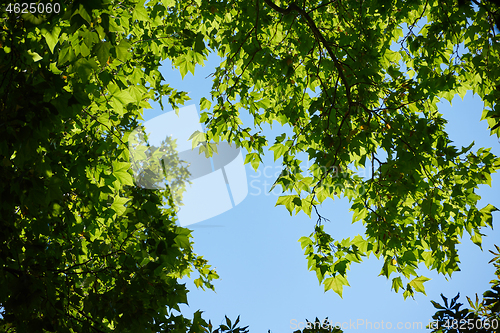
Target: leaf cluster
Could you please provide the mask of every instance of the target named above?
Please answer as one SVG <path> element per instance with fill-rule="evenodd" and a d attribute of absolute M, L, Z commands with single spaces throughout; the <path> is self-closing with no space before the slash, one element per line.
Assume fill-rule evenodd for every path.
<path fill-rule="evenodd" d="M 317 316 L 314 322 L 312 322 L 306 319 L 305 327 L 301 330 L 294 331 L 294 333 L 341 333 L 344 331 L 337 327 L 331 327 L 330 322 L 327 317 L 322 321 L 320 321 Z"/>
<path fill-rule="evenodd" d="M 204 331 L 207 325 L 198 311 L 192 320 L 178 314 L 180 304 L 187 303 L 187 288 L 178 280 L 195 272 L 195 282 L 198 287 L 213 289 L 211 281 L 219 277 L 206 260 L 193 252 L 190 230 L 176 226 L 176 185 L 182 185 L 187 177 L 186 172 L 175 165 L 163 171 L 172 181 L 166 190 L 149 190 L 135 186 L 132 164 L 148 162 L 130 158 L 128 140 L 152 99 L 161 102 L 164 96 L 173 107 L 187 100 L 186 93 L 176 91 L 165 83 L 159 69 L 161 60 L 183 58 L 197 54 L 190 62 L 205 59 L 207 51 L 192 34 L 189 16 L 183 7 L 157 1 L 94 1 L 61 1 L 61 12 L 38 16 L 1 12 L 0 27 L 0 192 L 0 307 L 2 311 L 1 326 L 8 332 L 118 332 Z M 142 153 L 153 155 L 157 150 L 174 148 L 166 141 L 163 146 Z"/>
<path fill-rule="evenodd" d="M 204 110 L 202 120 L 208 129 L 204 142 L 227 140 L 247 149 L 246 163 L 257 169 L 267 146 L 282 165 L 282 171 L 271 190 L 278 185 L 284 194 L 276 201 L 291 213 L 317 214 L 319 225 L 326 220 L 318 208 L 324 200 L 345 197 L 351 202 L 354 222 L 361 221 L 366 232 L 353 238 L 364 244 L 354 250 L 351 238 L 340 240 L 325 236 L 326 230 L 315 227 L 309 241 L 300 238 L 310 267 L 324 285 L 340 294 L 347 282 L 345 270 L 371 253 L 384 258 L 381 275 L 392 278 L 392 288 L 397 291 L 401 289 L 405 298 L 425 291 L 423 283 L 429 279 L 418 273 L 419 263 L 446 276 L 460 269 L 456 246 L 465 234 L 480 247 L 483 228 L 492 226 L 492 213 L 498 209 L 492 205 L 478 208 L 477 188 L 483 184 L 491 185 L 491 176 L 500 166 L 500 160 L 487 148 L 455 147 L 445 130 L 446 120 L 438 111 L 437 104 L 443 98 L 450 101 L 457 94 L 463 97 L 470 89 L 484 101 L 483 119 L 488 122 L 491 134 L 500 135 L 500 128 L 495 126 L 498 116 L 500 52 L 497 34 L 491 20 L 495 14 L 490 4 L 481 2 L 477 7 L 458 10 L 453 2 L 416 2 L 368 0 L 334 1 L 305 0 L 290 2 L 265 0 L 252 2 L 230 1 L 223 3 L 212 1 L 203 2 L 195 11 L 197 15 L 210 17 L 204 25 L 207 43 L 223 60 L 213 73 L 212 104 L 203 100 Z M 268 138 L 261 130 L 267 125 L 272 126 L 277 124 L 291 128 L 291 132 Z M 254 124 L 242 124 L 243 112 L 247 112 Z M 358 170 L 370 171 L 368 177 L 359 177 Z M 310 168 L 301 167 L 304 155 Z M 335 250 L 325 252 L 330 242 Z"/>
<path fill-rule="evenodd" d="M 474 301 L 467 297 L 467 300 L 470 308 L 461 308 L 463 304 L 457 302 L 460 296 L 460 292 L 448 303 L 448 299 L 441 294 L 443 301 L 443 305 L 431 300 L 434 307 L 439 310 L 433 315 L 434 322 L 433 327 L 433 333 L 446 333 L 475 332 L 482 333 L 497 332 L 500 322 L 500 248 L 495 245 L 497 252 L 490 251 L 495 257 L 488 263 L 492 263 L 496 269 L 496 278 L 490 282 L 492 288 L 484 292 L 480 303 L 477 293 Z"/>

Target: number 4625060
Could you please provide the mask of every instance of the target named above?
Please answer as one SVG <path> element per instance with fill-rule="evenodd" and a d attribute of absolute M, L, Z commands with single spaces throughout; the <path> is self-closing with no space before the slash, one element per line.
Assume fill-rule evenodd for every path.
<path fill-rule="evenodd" d="M 8 3 L 6 9 L 7 13 L 13 13 L 17 14 L 22 13 L 30 13 L 34 14 L 37 13 L 42 14 L 59 13 L 61 9 L 60 3 L 45 3 L 47 4 L 41 3 Z"/>

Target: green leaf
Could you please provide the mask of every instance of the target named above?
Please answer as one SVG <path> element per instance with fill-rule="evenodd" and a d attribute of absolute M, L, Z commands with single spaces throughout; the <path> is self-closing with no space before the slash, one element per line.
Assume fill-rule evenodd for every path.
<path fill-rule="evenodd" d="M 120 197 L 121 196 L 116 196 L 111 206 L 112 211 L 113 210 L 120 216 L 124 214 L 126 209 L 125 205 L 129 200 L 128 198 Z"/>
<path fill-rule="evenodd" d="M 133 178 L 132 178 L 131 174 L 126 171 L 118 171 L 113 173 L 116 178 L 124 185 L 128 185 L 133 186 L 134 184 Z"/>
<path fill-rule="evenodd" d="M 209 110 L 211 106 L 211 102 L 204 97 L 202 97 L 200 101 L 200 110 Z M 204 121 L 200 119 L 201 123 L 202 122 Z"/>
<path fill-rule="evenodd" d="M 431 300 L 431 302 L 435 308 L 440 309 L 445 309 L 445 307 L 444 307 L 438 303 L 434 301 Z"/>
<path fill-rule="evenodd" d="M 125 90 L 120 90 L 120 91 L 114 94 L 113 97 L 125 106 L 130 103 L 132 103 L 136 102 L 136 99 L 132 96 L 131 95 L 129 91 Z"/>
<path fill-rule="evenodd" d="M 130 43 L 125 39 L 122 39 L 119 44 L 115 47 L 116 57 L 118 59 L 122 61 L 126 61 L 131 55 L 129 51 L 129 50 L 131 47 Z"/>
<path fill-rule="evenodd" d="M 179 56 L 181 57 L 177 57 L 173 63 L 173 65 L 179 68 L 180 73 L 182 78 L 184 78 L 187 73 L 189 69 L 189 66 L 188 61 L 187 61 L 185 56 Z"/>
<path fill-rule="evenodd" d="M 175 239 L 175 243 L 180 247 L 185 248 L 189 248 L 190 246 L 190 244 L 189 239 L 187 235 L 177 235 Z"/>
<path fill-rule="evenodd" d="M 27 51 L 27 52 L 32 58 L 34 62 L 37 62 L 43 59 L 37 52 L 34 52 L 30 50 Z"/>
<path fill-rule="evenodd" d="M 304 236 L 300 238 L 299 241 L 301 245 L 302 250 L 303 249 L 308 246 L 312 246 L 313 245 L 313 241 L 308 237 Z"/>
<path fill-rule="evenodd" d="M 482 221 L 486 224 L 493 228 L 493 225 L 492 220 L 493 220 L 492 216 L 492 212 L 495 211 L 499 211 L 499 209 L 494 206 L 490 204 L 488 204 L 488 205 L 481 209 L 480 210 L 481 216 L 482 214 Z"/>
<path fill-rule="evenodd" d="M 103 66 L 107 63 L 110 56 L 110 51 L 112 47 L 111 43 L 107 41 L 105 42 L 101 42 L 94 45 L 93 51 L 97 56 L 99 63 Z"/>
<path fill-rule="evenodd" d="M 392 279 L 392 288 L 396 293 L 400 290 L 399 289 L 403 288 L 403 283 L 401 277 L 397 277 Z"/>
<path fill-rule="evenodd" d="M 58 58 L 58 66 L 60 66 L 60 67 L 66 63 L 67 62 L 71 62 L 74 60 L 75 56 L 75 55 L 72 48 L 68 45 L 64 45 L 66 46 L 62 47 L 59 53 Z"/>
<path fill-rule="evenodd" d="M 297 204 L 297 200 L 301 201 L 300 200 L 300 198 L 296 195 L 288 195 L 284 196 L 281 196 L 279 197 L 275 206 L 281 205 L 285 205 L 286 209 L 290 212 L 290 216 L 291 215 Z"/>
<path fill-rule="evenodd" d="M 329 290 L 333 290 L 336 293 L 342 298 L 343 286 L 349 286 L 349 285 L 346 279 L 341 275 L 336 275 L 336 276 L 325 279 L 324 284 L 324 288 L 325 292 Z"/>
<path fill-rule="evenodd" d="M 133 20 L 144 21 L 149 21 L 149 17 L 148 13 L 141 2 L 135 8 L 132 14 L 133 14 L 132 18 Z"/>
<path fill-rule="evenodd" d="M 79 58 L 73 65 L 73 71 L 77 73 L 81 78 L 88 79 L 94 71 L 98 69 L 96 62 L 92 59 Z"/>
<path fill-rule="evenodd" d="M 201 52 L 205 50 L 204 38 L 203 34 L 199 33 L 196 37 L 194 47 L 194 51 L 198 53 L 203 53 Z"/>
<path fill-rule="evenodd" d="M 54 53 L 54 49 L 59 40 L 59 37 L 61 30 L 60 26 L 54 26 L 50 31 L 45 28 L 42 28 L 42 33 L 51 52 L 52 53 Z"/>
<path fill-rule="evenodd" d="M 283 155 L 287 150 L 287 149 L 284 145 L 280 143 L 277 143 L 268 149 L 274 152 L 274 161 L 275 161 Z"/>
<path fill-rule="evenodd" d="M 246 155 L 244 163 L 246 164 L 250 162 L 251 165 L 255 171 L 257 170 L 259 165 L 261 161 L 259 154 L 255 153 L 250 153 Z"/>
<path fill-rule="evenodd" d="M 202 143 L 207 142 L 205 141 L 206 137 L 206 134 L 197 130 L 187 139 L 189 140 L 193 140 L 191 141 L 192 145 L 192 149 L 196 148 L 197 147 Z"/>
<path fill-rule="evenodd" d="M 356 246 L 356 247 L 361 253 L 365 253 L 369 250 L 368 249 L 369 242 L 364 239 L 363 238 L 361 235 L 356 235 L 351 242 L 352 245 Z"/>
<path fill-rule="evenodd" d="M 368 215 L 368 211 L 363 207 L 362 206 L 358 208 L 356 208 L 353 212 L 352 223 L 354 223 L 357 221 L 362 220 Z"/>
<path fill-rule="evenodd" d="M 89 23 L 91 23 L 92 19 L 87 10 L 83 4 L 80 4 L 78 9 L 79 10 L 75 11 L 74 15 L 77 14 L 78 14 L 85 20 Z"/>
<path fill-rule="evenodd" d="M 472 242 L 481 248 L 482 246 L 482 234 L 476 231 L 474 231 L 471 237 Z"/>
<path fill-rule="evenodd" d="M 423 276 L 419 276 L 411 281 L 409 284 L 415 291 L 422 293 L 425 295 L 425 289 L 423 285 L 423 283 L 430 280 L 429 278 Z"/>

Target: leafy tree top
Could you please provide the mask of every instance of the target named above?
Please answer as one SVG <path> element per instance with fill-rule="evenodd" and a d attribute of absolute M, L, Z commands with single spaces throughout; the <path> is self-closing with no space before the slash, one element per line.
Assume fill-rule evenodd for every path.
<path fill-rule="evenodd" d="M 313 233 L 300 239 L 311 269 L 325 286 L 341 295 L 343 286 L 348 285 L 346 274 L 352 262 L 360 262 L 372 253 L 384 259 L 381 275 L 392 278 L 392 289 L 404 289 L 404 298 L 425 290 L 423 284 L 427 279 L 416 270 L 420 263 L 447 276 L 460 269 L 456 246 L 466 231 L 475 244 L 481 245 L 481 228 L 492 225 L 494 206 L 476 207 L 480 196 L 475 192 L 480 184 L 491 184 L 491 176 L 500 166 L 499 159 L 486 148 L 454 147 L 445 130 L 446 121 L 436 106 L 441 98 L 450 100 L 457 94 L 463 97 L 470 89 L 484 100 L 483 118 L 488 121 L 492 134 L 500 135 L 499 118 L 499 38 L 495 28 L 499 8 L 495 3 L 484 1 L 475 6 L 436 1 L 391 1 L 369 0 L 345 1 L 256 1 L 204 2 L 197 8 L 195 17 L 203 17 L 200 27 L 210 45 L 224 59 L 215 71 L 212 93 L 213 106 L 207 99 L 202 99 L 202 119 L 208 127 L 206 141 L 228 140 L 248 149 L 247 162 L 257 169 L 266 145 L 282 163 L 283 170 L 273 186 L 280 186 L 284 194 L 276 201 L 291 213 L 305 212 L 319 217 Z M 349 198 L 354 222 L 361 221 L 366 229 L 366 234 L 340 240 L 325 232 L 319 204 L 336 196 Z M 293 135 L 282 134 L 268 139 L 261 127 L 277 123 L 292 127 Z M 242 124 L 240 112 L 247 112 L 254 120 L 253 128 Z M 372 177 L 362 180 L 353 168 L 369 168 Z M 313 165 L 307 170 L 301 169 L 299 154 L 306 155 Z M 181 74 L 188 70 L 180 64 Z"/>
<path fill-rule="evenodd" d="M 194 37 L 186 32 L 190 25 L 189 11 L 180 16 L 158 1 L 151 1 L 145 6 L 143 1 L 86 1 L 62 1 L 59 13 L 21 13 L 2 9 L 0 17 L 0 157 L 1 226 L 0 231 L 0 327 L 7 332 L 157 332 L 164 331 L 201 332 L 208 327 L 198 311 L 191 321 L 178 314 L 179 304 L 187 303 L 187 289 L 178 280 L 197 271 L 196 286 L 213 289 L 211 281 L 218 276 L 204 258 L 193 253 L 190 231 L 175 224 L 174 194 L 169 190 L 152 191 L 136 187 L 133 181 L 128 151 L 128 137 L 141 118 L 143 108 L 150 108 L 149 101 L 166 97 L 173 106 L 186 100 L 186 94 L 176 91 L 166 84 L 159 70 L 160 60 L 193 54 Z M 165 171 L 180 183 L 187 178 L 185 172 L 173 168 Z M 146 156 L 158 156 L 158 150 L 151 147 L 142 152 Z M 155 158 L 145 159 L 141 163 L 150 163 L 149 169 L 159 167 Z M 208 51 L 197 50 L 197 59 L 203 61 Z M 171 149 L 167 142 L 163 148 Z"/>
<path fill-rule="evenodd" d="M 486 148 L 455 148 L 444 129 L 446 121 L 437 110 L 437 101 L 473 90 L 485 103 L 483 114 L 493 134 L 499 135 L 499 44 L 495 26 L 499 7 L 490 1 L 458 7 L 453 2 L 384 0 L 330 1 L 301 0 L 294 2 L 265 0 L 245 1 L 161 1 L 61 0 L 61 13 L 0 13 L 0 151 L 1 161 L 0 296 L 5 330 L 75 332 L 202 330 L 207 327 L 198 311 L 192 322 L 172 312 L 186 300 L 186 290 L 176 279 L 198 271 L 197 285 L 212 288 L 211 280 L 218 277 L 205 260 L 192 252 L 189 231 L 175 226 L 174 192 L 150 191 L 133 186 L 127 143 L 150 99 L 161 102 L 163 97 L 174 107 L 188 98 L 165 83 L 158 67 L 163 59 L 171 59 L 183 75 L 202 64 L 211 49 L 224 59 L 213 75 L 212 104 L 206 97 L 199 102 L 206 111 L 201 117 L 208 129 L 206 141 L 228 140 L 248 149 L 246 161 L 257 168 L 267 143 L 284 168 L 275 185 L 292 192 L 277 201 L 291 212 L 319 216 L 311 237 L 300 238 L 310 267 L 325 286 L 341 295 L 350 264 L 372 254 L 385 259 L 381 274 L 393 278 L 393 290 L 403 289 L 405 297 L 424 291 L 423 283 L 428 279 L 417 272 L 419 262 L 448 276 L 460 268 L 456 246 L 466 230 L 474 243 L 481 245 L 481 228 L 492 225 L 494 206 L 476 207 L 480 198 L 475 191 L 480 184 L 490 184 L 492 174 L 500 167 L 499 159 Z M 318 204 L 337 195 L 349 198 L 354 219 L 365 224 L 366 233 L 338 241 L 325 231 Z M 264 124 L 290 125 L 294 132 L 268 139 L 260 130 Z M 297 157 L 303 152 L 314 162 L 306 176 Z M 351 168 L 366 167 L 373 171 L 370 179 L 359 178 Z M 243 125 L 239 115 L 242 110 L 252 115 L 255 129 Z M 168 170 L 174 180 L 186 176 L 180 170 Z M 145 157 L 158 153 L 152 149 L 144 151 Z"/>

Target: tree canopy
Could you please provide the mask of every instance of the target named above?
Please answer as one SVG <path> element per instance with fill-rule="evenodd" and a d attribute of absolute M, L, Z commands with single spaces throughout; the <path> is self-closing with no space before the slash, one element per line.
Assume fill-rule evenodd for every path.
<path fill-rule="evenodd" d="M 488 0 L 460 6 L 451 1 L 345 0 L 250 1 L 62 0 L 59 12 L 11 6 L 0 13 L 0 178 L 1 190 L 0 301 L 4 331 L 79 332 L 204 331 L 208 326 L 198 311 L 191 321 L 173 311 L 186 301 L 186 288 L 177 280 L 196 271 L 196 286 L 211 288 L 217 275 L 204 258 L 193 253 L 189 230 L 175 225 L 175 191 L 143 189 L 134 185 L 127 143 L 150 100 L 161 102 L 165 96 L 173 108 L 190 98 L 169 85 L 159 71 L 160 61 L 170 59 L 183 75 L 205 61 L 211 51 L 224 59 L 213 74 L 213 92 L 200 102 L 207 131 L 199 143 L 209 155 L 214 145 L 224 139 L 247 149 L 246 162 L 257 168 L 267 145 L 284 167 L 275 184 L 284 190 L 276 205 L 319 217 L 311 235 L 300 239 L 311 269 L 326 288 L 342 295 L 350 265 L 371 254 L 384 259 L 381 275 L 391 278 L 394 291 L 403 289 L 405 297 L 424 291 L 425 278 L 416 268 L 421 263 L 447 276 L 460 269 L 456 246 L 465 232 L 480 246 L 482 228 L 492 225 L 493 204 L 478 208 L 477 185 L 489 184 L 500 162 L 487 148 L 454 147 L 445 130 L 446 121 L 437 109 L 437 102 L 471 90 L 484 100 L 483 118 L 488 122 L 492 134 L 499 136 L 499 38 L 495 28 L 499 7 Z M 354 222 L 364 223 L 366 234 L 340 240 L 326 233 L 320 203 L 335 197 L 349 197 Z M 267 139 L 261 127 L 277 123 L 294 131 Z M 186 173 L 171 167 L 168 176 L 181 182 Z M 253 127 L 242 123 L 239 113 L 245 111 L 253 117 Z M 363 180 L 353 168 L 369 168 L 372 177 Z M 313 162 L 308 171 L 300 168 L 303 157 Z M 158 150 L 150 149 L 143 156 L 158 154 Z"/>
<path fill-rule="evenodd" d="M 318 220 L 311 235 L 300 240 L 311 269 L 325 286 L 341 295 L 350 264 L 372 254 L 385 260 L 380 274 L 392 279 L 392 287 L 396 292 L 402 288 L 406 297 L 425 290 L 423 283 L 429 279 L 418 273 L 417 266 L 423 262 L 428 268 L 448 276 L 460 268 L 456 246 L 465 231 L 480 247 L 483 227 L 492 226 L 492 214 L 497 208 L 490 204 L 478 208 L 477 185 L 491 184 L 491 176 L 500 166 L 499 159 L 486 148 L 454 147 L 445 130 L 446 121 L 436 106 L 440 99 L 451 99 L 457 94 L 463 97 L 470 89 L 484 101 L 483 117 L 488 123 L 492 134 L 500 135 L 500 129 L 496 124 L 500 115 L 499 100 L 499 37 L 494 25 L 499 13 L 497 4 L 485 2 L 460 6 L 453 2 L 427 1 L 298 1 L 294 2 L 265 0 L 252 2 L 232 1 L 223 4 L 204 2 L 199 9 L 199 16 L 211 17 L 199 24 L 213 47 L 224 60 L 215 72 L 212 94 L 214 105 L 202 98 L 201 107 L 209 109 L 201 116 L 208 129 L 205 141 L 226 140 L 237 143 L 248 150 L 246 161 L 257 169 L 266 145 L 282 163 L 284 169 L 273 186 L 280 186 L 284 194 L 276 201 L 293 213 L 317 214 Z M 354 222 L 362 221 L 366 234 L 340 240 L 325 232 L 319 204 L 335 196 L 349 198 Z M 293 135 L 284 134 L 268 139 L 260 130 L 263 125 L 276 123 L 292 127 Z M 243 126 L 239 114 L 247 111 L 254 119 L 254 128 Z M 365 180 L 357 175 L 355 168 L 371 169 L 371 177 Z M 307 171 L 300 168 L 303 157 L 313 162 Z"/>
<path fill-rule="evenodd" d="M 192 52 L 189 37 L 174 35 L 180 30 L 168 21 L 181 25 L 190 19 L 171 17 L 166 7 L 151 1 L 147 7 L 138 2 L 68 1 L 61 4 L 61 13 L 23 13 L 2 11 L 0 64 L 0 115 L 1 196 L 0 301 L 3 330 L 21 332 L 104 332 L 199 331 L 206 326 L 199 311 L 191 321 L 175 313 L 181 303 L 186 303 L 187 289 L 178 280 L 194 271 L 200 275 L 195 281 L 198 286 L 212 288 L 211 280 L 218 277 L 204 258 L 192 252 L 190 231 L 176 225 L 171 193 L 167 190 L 150 191 L 133 185 L 126 137 L 138 124 L 144 107 L 149 107 L 148 100 L 167 96 L 172 106 L 187 99 L 185 93 L 177 92 L 164 83 L 158 68 L 160 60 Z M 155 47 L 158 35 L 172 35 L 168 49 Z M 180 170 L 169 169 L 168 173 L 182 177 Z"/>

